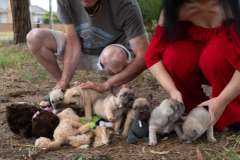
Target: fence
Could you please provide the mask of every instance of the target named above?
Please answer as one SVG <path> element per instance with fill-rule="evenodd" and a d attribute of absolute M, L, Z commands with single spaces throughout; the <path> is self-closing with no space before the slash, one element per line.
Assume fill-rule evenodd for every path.
<path fill-rule="evenodd" d="M 0 42 L 5 42 L 14 40 L 13 39 L 13 37 L 12 24 L 4 23 L 5 24 L 1 23 L 0 24 Z M 58 30 L 63 31 L 64 29 L 63 25 L 61 24 L 54 24 L 53 27 L 54 30 Z M 41 24 L 37 26 L 37 24 L 32 24 L 32 28 L 36 28 L 40 27 L 41 28 L 49 28 L 49 25 L 43 24 Z"/>

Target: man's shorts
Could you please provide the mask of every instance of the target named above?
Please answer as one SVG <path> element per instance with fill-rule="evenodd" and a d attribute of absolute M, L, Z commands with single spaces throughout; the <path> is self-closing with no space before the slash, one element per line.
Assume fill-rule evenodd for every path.
<path fill-rule="evenodd" d="M 99 56 L 86 54 L 82 53 L 84 54 L 80 54 L 80 62 L 78 68 L 84 70 L 88 70 L 101 71 L 102 69 L 99 65 Z M 55 54 L 60 60 L 63 60 L 64 53 L 66 41 L 66 38 L 63 32 L 51 30 L 50 31 L 56 41 L 57 46 L 57 50 Z M 132 52 L 128 51 L 125 47 L 119 44 L 111 44 L 117 46 L 124 49 L 127 55 L 128 55 L 128 58 L 129 64 L 131 60 L 132 62 L 133 56 Z"/>

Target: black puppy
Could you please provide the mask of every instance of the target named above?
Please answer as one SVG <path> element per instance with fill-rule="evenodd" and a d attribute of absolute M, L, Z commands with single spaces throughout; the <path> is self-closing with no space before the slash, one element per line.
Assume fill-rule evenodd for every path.
<path fill-rule="evenodd" d="M 59 118 L 51 112 L 45 111 L 41 109 L 36 107 L 35 105 L 26 103 L 16 103 L 6 107 L 7 111 L 6 117 L 8 125 L 10 129 L 13 133 L 18 134 L 26 138 L 35 137 L 45 137 L 52 138 L 53 133 L 55 129 L 59 122 Z"/>

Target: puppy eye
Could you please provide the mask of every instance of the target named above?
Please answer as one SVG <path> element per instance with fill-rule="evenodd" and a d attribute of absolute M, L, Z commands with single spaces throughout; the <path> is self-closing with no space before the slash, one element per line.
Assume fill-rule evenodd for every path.
<path fill-rule="evenodd" d="M 64 100 L 62 99 L 64 98 L 59 98 L 60 101 Z"/>

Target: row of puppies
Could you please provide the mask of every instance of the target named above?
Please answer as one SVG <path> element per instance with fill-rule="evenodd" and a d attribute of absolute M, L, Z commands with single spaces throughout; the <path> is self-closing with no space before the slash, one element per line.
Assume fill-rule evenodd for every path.
<path fill-rule="evenodd" d="M 135 110 L 138 108 L 140 113 L 141 107 L 147 108 L 151 107 L 149 103 L 145 98 L 139 98 L 135 100 L 135 98 L 133 90 L 124 86 L 120 89 L 116 96 L 112 94 L 108 95 L 103 95 L 93 90 L 83 89 L 77 86 L 67 90 L 63 98 L 57 98 L 60 92 L 56 90 L 50 93 L 50 100 L 55 111 L 60 113 L 57 114 L 60 120 L 59 124 L 55 130 L 53 136 L 55 141 L 51 141 L 50 139 L 42 137 L 36 140 L 35 146 L 45 149 L 50 150 L 55 149 L 59 147 L 64 144 L 69 144 L 75 147 L 79 147 L 85 144 L 90 144 L 93 134 L 89 133 L 89 128 L 86 126 L 82 126 L 79 122 L 79 117 L 72 112 L 70 108 L 64 109 L 64 107 L 70 104 L 76 105 L 84 109 L 86 118 L 90 119 L 93 113 L 97 115 L 106 120 L 113 122 L 114 131 L 118 133 L 123 119 L 124 115 L 127 114 L 126 120 L 124 124 L 123 135 L 126 136 L 128 132 L 131 122 L 136 112 Z M 96 137 L 93 146 L 95 147 L 110 143 L 109 142 L 109 133 L 106 128 L 102 128 L 98 127 L 95 133 Z M 64 105 L 62 105 L 60 101 L 63 99 Z M 63 108 L 64 110 L 60 112 Z"/>
<path fill-rule="evenodd" d="M 91 117 L 92 113 L 92 109 L 95 114 L 100 116 L 105 119 L 111 121 L 115 121 L 114 126 L 114 130 L 118 132 L 123 117 L 123 113 L 127 113 L 127 117 L 125 121 L 123 132 L 122 134 L 126 136 L 132 121 L 136 115 L 147 115 L 149 120 L 149 145 L 157 145 L 156 133 L 164 134 L 172 132 L 170 131 L 175 131 L 181 140 L 186 142 L 190 142 L 195 140 L 207 131 L 207 137 L 209 142 L 215 142 L 216 140 L 213 135 L 213 126 L 210 125 L 210 116 L 208 111 L 203 107 L 197 107 L 192 110 L 185 118 L 182 116 L 185 110 L 184 105 L 174 100 L 170 99 L 165 100 L 157 107 L 152 111 L 145 109 L 150 107 L 150 103 L 147 99 L 143 98 L 136 99 L 133 105 L 134 94 L 132 90 L 128 88 L 124 87 L 120 90 L 116 97 L 112 95 L 107 97 L 103 98 L 104 96 L 97 92 L 92 90 L 84 90 L 79 87 L 73 87 L 72 89 L 68 90 L 64 96 L 64 104 L 74 103 L 84 107 L 86 117 Z M 179 119 L 184 119 L 184 123 L 178 123 Z M 129 108 L 130 105 L 133 108 Z"/>
<path fill-rule="evenodd" d="M 104 127 L 98 127 L 94 130 L 90 130 L 90 124 L 83 125 L 79 123 L 80 118 L 71 108 L 67 108 L 57 114 L 41 109 L 33 104 L 23 102 L 21 103 L 16 103 L 6 106 L 6 117 L 8 125 L 11 131 L 16 134 L 28 138 L 33 137 L 38 138 L 35 142 L 35 146 L 42 149 L 51 150 L 59 148 L 61 145 L 68 144 L 75 147 L 80 147 L 83 145 L 89 145 L 93 142 L 93 147 L 96 147 L 108 144 L 111 132 Z M 50 140 L 53 139 L 53 141 Z"/>
<path fill-rule="evenodd" d="M 207 132 L 207 138 L 209 142 L 215 142 L 216 140 L 213 135 L 213 127 L 210 123 L 210 115 L 208 111 L 203 107 L 197 107 L 192 110 L 187 116 L 183 117 L 183 114 L 185 110 L 185 106 L 181 103 L 175 100 L 171 99 L 166 99 L 162 101 L 162 103 L 153 110 L 149 119 L 149 145 L 156 145 L 157 143 L 157 133 L 162 134 L 167 134 L 173 131 L 175 131 L 181 141 L 183 141 L 187 143 L 190 143 L 200 137 L 203 133 Z M 183 122 L 180 121 L 183 120 Z"/>

